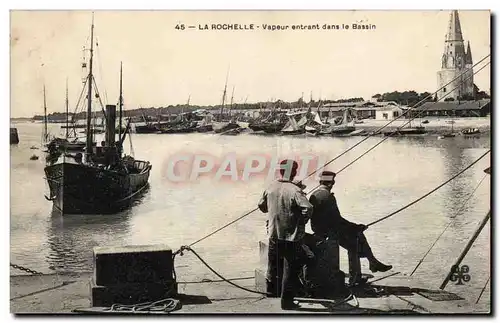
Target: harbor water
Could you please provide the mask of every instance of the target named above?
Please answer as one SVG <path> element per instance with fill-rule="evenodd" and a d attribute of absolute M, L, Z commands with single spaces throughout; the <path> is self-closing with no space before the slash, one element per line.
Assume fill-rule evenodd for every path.
<path fill-rule="evenodd" d="M 329 138 L 323 137 L 315 138 L 253 135 L 223 136 L 212 134 L 182 134 L 176 135 L 132 134 L 133 152 L 137 159 L 150 161 L 153 166 L 147 190 L 131 209 L 114 215 L 79 215 L 63 217 L 52 212 L 52 204 L 45 199 L 48 189 L 44 175 L 44 158 L 41 151 L 29 149 L 32 145 L 40 147 L 42 123 L 17 123 L 20 144 L 11 146 L 10 249 L 11 262 L 45 273 L 92 271 L 92 248 L 98 246 L 153 244 L 165 243 L 175 250 L 182 245 L 190 244 L 255 207 L 263 191 L 269 183 L 266 177 L 256 176 L 246 181 L 219 181 L 208 175 L 192 182 L 173 182 L 168 176 L 168 162 L 179 153 L 204 154 L 221 157 L 233 154 L 242 158 L 254 154 L 280 157 L 309 155 L 333 158 L 366 137 Z M 349 221 L 360 223 L 370 223 L 396 210 L 431 190 L 471 163 L 490 148 L 490 137 L 470 138 L 461 137 L 440 139 L 435 136 L 390 138 L 338 175 L 334 189 L 341 212 Z M 394 270 L 409 274 L 449 222 L 453 222 L 415 273 L 437 288 L 477 227 L 490 208 L 490 176 L 486 177 L 461 213 L 461 206 L 485 174 L 483 170 L 491 165 L 489 154 L 468 171 L 427 198 L 396 215 L 369 228 L 366 235 L 376 256 L 382 261 L 394 265 Z M 257 211 L 192 247 L 209 263 L 227 278 L 252 276 L 259 262 L 258 241 L 266 237 L 265 214 Z M 472 299 L 476 299 L 490 274 L 490 226 L 489 222 L 462 263 L 469 266 L 470 282 L 459 285 L 450 282 L 449 289 Z M 190 253 L 176 259 L 178 279 L 193 281 L 216 277 Z M 372 137 L 328 166 L 329 170 L 338 171 L 383 138 Z M 341 268 L 347 272 L 347 253 L 341 249 Z M 308 190 L 316 186 L 316 179 L 304 180 Z M 49 131 L 58 134 L 60 125 L 50 124 Z M 369 272 L 367 262 L 362 260 L 363 272 Z M 41 159 L 33 161 L 29 159 L 34 152 Z M 11 268 L 11 275 L 23 273 Z M 124 148 L 129 153 L 129 139 Z M 482 297 L 489 297 L 489 289 Z"/>

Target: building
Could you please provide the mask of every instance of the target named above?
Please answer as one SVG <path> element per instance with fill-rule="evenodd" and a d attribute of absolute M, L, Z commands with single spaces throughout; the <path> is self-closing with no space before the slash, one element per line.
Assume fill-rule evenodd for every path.
<path fill-rule="evenodd" d="M 467 42 L 467 50 L 465 49 L 459 17 L 458 11 L 454 9 L 451 13 L 447 32 L 445 38 L 444 50 L 441 61 L 441 69 L 437 74 L 437 80 L 439 92 L 437 94 L 437 100 L 442 100 L 450 98 L 456 99 L 468 97 L 471 99 L 475 96 L 474 90 L 473 71 L 471 67 L 473 66 L 472 55 L 470 46 L 470 42 Z"/>
<path fill-rule="evenodd" d="M 376 114 L 375 119 L 378 120 L 392 120 L 398 118 L 403 114 L 403 110 L 398 106 L 392 105 L 390 105 L 376 110 Z"/>
<path fill-rule="evenodd" d="M 470 101 L 463 101 L 427 102 L 409 112 L 414 117 L 434 116 L 438 117 L 442 116 L 449 117 L 453 116 L 456 117 L 485 117 L 491 112 L 491 102 L 488 98 L 484 100 Z"/>

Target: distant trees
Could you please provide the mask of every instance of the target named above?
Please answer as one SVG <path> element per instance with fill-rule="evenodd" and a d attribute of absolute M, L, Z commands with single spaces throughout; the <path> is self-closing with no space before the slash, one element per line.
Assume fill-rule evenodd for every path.
<path fill-rule="evenodd" d="M 406 105 L 410 106 L 415 104 L 421 101 L 425 102 L 429 101 L 433 101 L 432 95 L 428 92 L 418 93 L 413 90 L 401 92 L 398 91 L 388 92 L 381 94 L 376 94 L 371 97 L 378 102 L 387 101 L 392 101 L 396 102 L 401 105 Z"/>

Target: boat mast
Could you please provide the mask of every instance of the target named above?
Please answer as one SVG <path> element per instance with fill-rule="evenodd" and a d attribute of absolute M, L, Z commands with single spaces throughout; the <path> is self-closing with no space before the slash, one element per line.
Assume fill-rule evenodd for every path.
<path fill-rule="evenodd" d="M 229 113 L 229 117 L 231 114 L 231 112 L 233 108 L 233 103 L 234 93 L 235 87 L 233 84 L 232 94 L 230 104 Z"/>
<path fill-rule="evenodd" d="M 94 16 L 92 13 L 91 37 L 90 57 L 89 62 L 88 86 L 88 93 L 87 98 L 88 102 L 87 111 L 87 124 L 86 131 L 87 135 L 86 140 L 86 160 L 89 161 L 89 158 L 92 154 L 92 145 L 93 143 L 91 129 L 91 124 L 92 102 L 92 85 L 93 77 L 92 73 L 93 63 L 93 42 L 94 20 Z"/>
<path fill-rule="evenodd" d="M 123 101 L 123 97 L 122 92 L 123 94 L 122 71 L 122 62 L 120 62 L 120 81 L 119 92 L 120 90 L 119 99 L 119 133 L 118 131 L 119 137 L 117 138 L 121 139 L 122 123 L 122 117 Z M 119 153 L 121 156 L 122 148 L 120 144 L 119 151 Z"/>
<path fill-rule="evenodd" d="M 45 83 L 43 87 L 44 106 L 44 130 L 43 139 L 45 144 L 47 141 L 48 134 L 47 125 L 47 109 L 46 100 L 46 96 Z"/>
<path fill-rule="evenodd" d="M 66 114 L 66 139 L 68 139 L 69 135 L 69 108 L 68 91 L 68 80 L 66 77 L 66 96 L 65 100 Z"/>
<path fill-rule="evenodd" d="M 228 69 L 226 77 L 225 85 L 223 93 L 222 102 L 220 113 L 220 121 L 222 121 L 223 112 L 225 101 L 227 89 L 227 85 L 229 72 L 229 69 Z"/>

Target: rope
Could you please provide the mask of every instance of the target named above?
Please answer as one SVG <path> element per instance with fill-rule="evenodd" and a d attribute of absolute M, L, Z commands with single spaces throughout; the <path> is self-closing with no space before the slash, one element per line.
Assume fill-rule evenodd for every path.
<path fill-rule="evenodd" d="M 10 267 L 23 271 L 29 273 L 33 275 L 45 275 L 41 272 L 39 272 L 23 266 L 10 263 Z"/>
<path fill-rule="evenodd" d="M 102 67 L 101 57 L 100 55 L 99 44 L 97 36 L 96 37 L 96 56 L 98 63 L 99 75 L 101 79 L 101 84 L 104 84 L 104 79 L 103 77 L 104 73 Z M 106 88 L 104 86 L 103 92 L 106 102 L 109 102 L 108 99 Z"/>
<path fill-rule="evenodd" d="M 234 283 L 230 280 L 225 278 L 214 269 L 194 250 L 188 246 L 182 246 L 178 251 L 173 254 L 173 259 L 178 254 L 183 255 L 183 251 L 187 250 L 192 252 L 205 266 L 223 281 L 224 281 L 235 287 L 251 293 L 253 293 L 267 296 L 272 294 L 252 290 Z M 356 303 L 355 307 L 359 307 L 359 303 L 352 290 L 347 297 L 340 301 L 332 305 L 331 307 L 337 306 L 347 302 L 352 299 L 354 299 Z"/>
<path fill-rule="evenodd" d="M 449 222 L 441 233 L 423 256 L 418 263 L 411 273 L 410 276 L 412 276 L 420 265 L 421 265 L 426 256 L 427 256 L 438 241 L 445 232 L 454 221 L 453 220 Z M 484 175 L 472 192 L 469 195 L 462 205 L 459 210 L 452 218 L 454 218 L 458 216 L 463 210 L 467 204 L 481 184 L 486 177 L 488 175 Z"/>
<path fill-rule="evenodd" d="M 483 293 L 485 290 L 490 280 L 490 277 L 492 276 L 489 276 L 480 294 L 479 295 L 477 301 L 476 299 L 476 304 L 478 303 L 481 298 Z"/>
<path fill-rule="evenodd" d="M 177 254 L 183 255 L 183 251 L 187 250 L 192 252 L 204 265 L 218 277 L 222 280 L 237 288 L 241 289 L 248 292 L 253 293 L 264 295 L 270 295 L 270 293 L 266 293 L 253 290 L 247 288 L 236 284 L 229 280 L 224 277 L 220 274 L 207 263 L 202 257 L 198 255 L 198 253 L 188 246 L 181 246 L 181 248 L 173 254 L 174 259 Z"/>
<path fill-rule="evenodd" d="M 433 193 L 442 187 L 447 184 L 470 168 L 474 165 L 491 151 L 491 149 L 490 149 L 468 166 L 455 175 L 429 192 L 417 199 L 403 207 L 393 212 L 388 215 L 368 224 L 367 226 L 369 227 L 386 219 L 398 213 L 415 204 L 426 197 Z"/>
<path fill-rule="evenodd" d="M 147 302 L 131 305 L 114 304 L 110 307 L 105 310 L 107 312 L 117 312 L 115 311 L 126 312 L 138 313 L 145 312 L 168 312 L 166 313 L 172 312 L 179 308 L 180 302 L 179 300 L 171 298 L 164 299 L 152 302 Z"/>
<path fill-rule="evenodd" d="M 306 179 L 336 160 L 362 143 L 372 136 L 380 131 L 396 120 L 405 115 L 419 104 L 425 101 L 430 97 L 437 93 L 444 87 L 451 83 L 476 66 L 490 56 L 490 54 L 486 55 L 486 56 L 464 72 L 448 83 L 427 97 L 415 104 L 404 113 L 386 124 L 373 133 L 367 136 L 354 145 L 349 148 L 314 171 L 307 175 L 304 179 Z M 188 246 L 192 246 L 206 239 L 252 213 L 258 210 L 258 206 L 218 229 L 197 240 Z M 339 174 L 368 153 L 390 137 L 389 135 L 380 141 L 337 172 Z M 478 70 L 468 77 L 469 78 L 476 74 L 490 64 L 490 62 L 488 62 Z M 407 206 L 388 216 L 389 217 L 420 201 L 420 199 Z M 424 112 L 422 109 L 415 117 L 409 119 L 403 126 L 407 124 Z M 309 194 L 321 185 L 317 185 L 306 194 Z M 453 92 L 454 88 L 441 98 L 442 99 L 448 95 Z M 455 89 L 459 87 L 459 84 Z M 421 199 L 427 196 L 427 195 L 421 198 Z"/>

